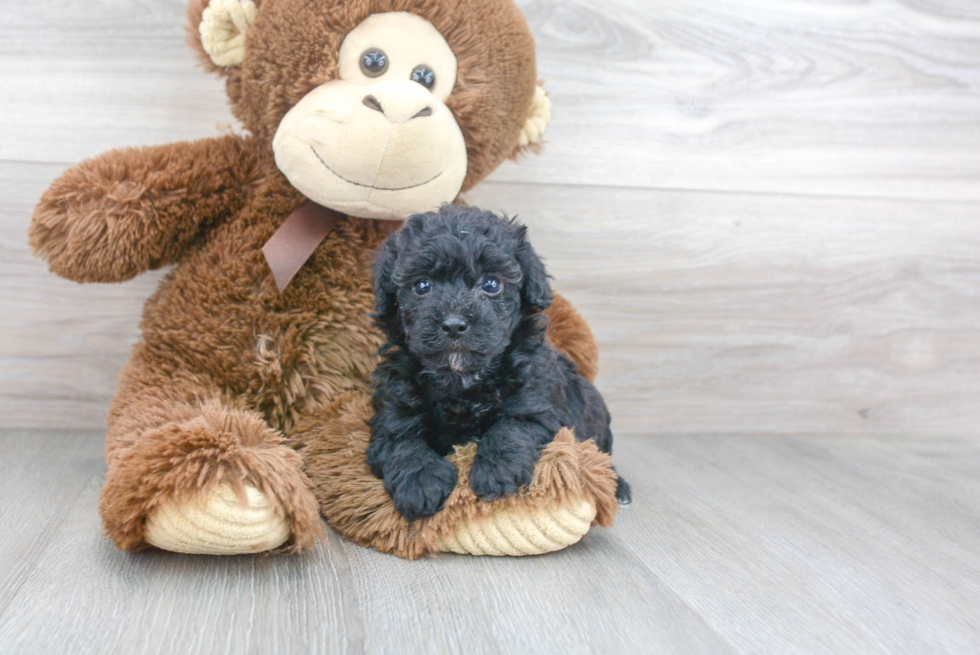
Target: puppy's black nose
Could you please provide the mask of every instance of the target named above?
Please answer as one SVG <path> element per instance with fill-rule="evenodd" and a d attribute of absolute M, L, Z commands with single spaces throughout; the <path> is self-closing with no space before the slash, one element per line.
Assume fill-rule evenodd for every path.
<path fill-rule="evenodd" d="M 468 323 L 462 318 L 457 316 L 453 316 L 445 319 L 442 324 L 442 330 L 451 338 L 457 338 L 468 329 Z"/>

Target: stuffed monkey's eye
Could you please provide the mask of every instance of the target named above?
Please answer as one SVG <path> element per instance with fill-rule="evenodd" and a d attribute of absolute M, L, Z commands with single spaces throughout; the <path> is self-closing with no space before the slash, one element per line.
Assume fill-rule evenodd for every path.
<path fill-rule="evenodd" d="M 488 276 L 484 278 L 481 287 L 483 292 L 490 296 L 496 296 L 500 294 L 503 288 L 503 285 L 496 276 Z"/>
<path fill-rule="evenodd" d="M 415 284 L 413 288 L 416 295 L 422 296 L 428 293 L 431 289 L 431 282 L 426 279 L 419 279 Z"/>
<path fill-rule="evenodd" d="M 363 73 L 369 77 L 378 77 L 384 74 L 388 68 L 389 63 L 387 55 L 381 50 L 377 48 L 370 48 L 361 55 L 360 62 L 360 67 Z"/>
<path fill-rule="evenodd" d="M 426 65 L 419 65 L 412 71 L 411 80 L 417 82 L 430 90 L 434 87 L 436 78 L 433 70 Z"/>

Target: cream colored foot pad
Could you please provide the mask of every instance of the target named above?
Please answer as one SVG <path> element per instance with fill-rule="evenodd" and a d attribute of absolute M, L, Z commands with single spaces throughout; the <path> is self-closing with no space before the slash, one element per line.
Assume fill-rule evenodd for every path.
<path fill-rule="evenodd" d="M 199 501 L 182 504 L 170 503 L 161 506 L 147 518 L 145 536 L 146 542 L 163 550 L 181 553 L 223 555 L 253 553 L 274 549 L 286 542 L 291 534 L 288 521 L 273 510 L 265 494 L 253 487 L 246 486 L 248 505 L 242 506 L 230 485 L 221 483 L 210 498 L 203 502 Z"/>
<path fill-rule="evenodd" d="M 464 521 L 440 544 L 440 550 L 459 554 L 505 556 L 537 555 L 557 551 L 578 542 L 589 530 L 596 515 L 595 505 L 581 498 L 568 506 L 537 510 L 521 516 L 512 511 L 499 511 L 485 519 L 472 519 Z"/>

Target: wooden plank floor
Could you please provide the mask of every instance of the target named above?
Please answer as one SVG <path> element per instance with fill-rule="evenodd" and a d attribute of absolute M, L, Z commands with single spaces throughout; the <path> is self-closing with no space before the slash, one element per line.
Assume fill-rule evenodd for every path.
<path fill-rule="evenodd" d="M 959 439 L 692 436 L 622 439 L 617 446 L 618 467 L 634 486 L 636 501 L 610 529 L 597 529 L 584 542 L 556 554 L 526 559 L 441 556 L 412 563 L 355 546 L 332 533 L 328 545 L 302 557 L 243 556 L 224 558 L 118 552 L 99 533 L 97 495 L 103 473 L 99 432 L 0 432 L 0 562 L 0 653 L 315 653 L 319 652 L 534 653 L 640 652 L 661 653 L 797 652 L 806 653 L 976 653 L 980 648 L 980 479 L 980 445 Z"/>

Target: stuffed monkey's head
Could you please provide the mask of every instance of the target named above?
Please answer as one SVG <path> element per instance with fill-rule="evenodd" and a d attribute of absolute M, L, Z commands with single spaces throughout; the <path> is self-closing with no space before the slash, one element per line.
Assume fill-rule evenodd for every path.
<path fill-rule="evenodd" d="M 397 219 L 438 208 L 475 184 L 507 158 L 532 145 L 542 134 L 551 114 L 547 98 L 536 82 L 534 43 L 524 17 L 510 0 L 194 0 L 189 8 L 192 41 L 206 57 L 207 64 L 227 77 L 227 88 L 234 113 L 254 136 L 270 145 L 277 166 L 295 188 L 319 204 L 362 218 Z"/>

